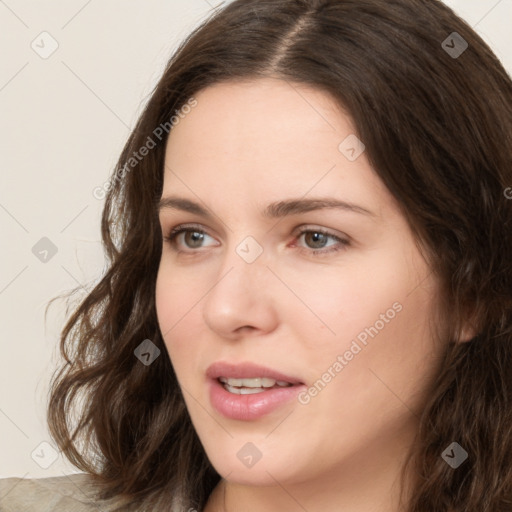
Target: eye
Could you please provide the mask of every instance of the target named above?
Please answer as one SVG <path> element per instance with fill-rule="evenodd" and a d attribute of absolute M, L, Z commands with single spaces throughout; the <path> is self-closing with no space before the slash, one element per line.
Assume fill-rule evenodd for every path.
<path fill-rule="evenodd" d="M 206 236 L 207 237 L 212 238 L 203 230 L 197 227 L 180 225 L 172 229 L 168 236 L 163 236 L 164 239 L 175 247 L 181 242 L 185 241 L 185 247 L 189 249 L 196 249 L 201 248 Z M 183 251 L 176 249 L 179 252 L 186 252 L 188 251 Z"/>
<path fill-rule="evenodd" d="M 316 228 L 317 229 L 302 229 L 299 233 L 297 239 L 303 238 L 306 244 L 310 248 L 300 248 L 316 256 L 339 251 L 349 245 L 349 241 L 339 237 L 336 235 L 325 230 Z M 327 244 L 328 239 L 334 240 L 335 244 L 327 245 Z M 331 247 L 325 251 L 325 247 Z"/>
<path fill-rule="evenodd" d="M 307 247 L 299 246 L 299 251 L 304 252 L 310 255 L 320 256 L 339 251 L 350 245 L 349 241 L 325 230 L 317 228 L 313 229 L 307 229 L 303 228 L 297 236 L 297 240 L 303 238 Z M 202 245 L 207 238 L 214 239 L 201 228 L 193 225 L 179 225 L 172 229 L 168 236 L 163 237 L 167 242 L 171 244 L 174 250 L 179 253 L 186 253 L 191 254 L 201 252 L 196 250 L 207 246 Z M 330 238 L 334 243 L 327 245 Z M 185 247 L 185 251 L 179 248 L 180 245 Z M 215 243 L 210 245 L 216 245 Z"/>

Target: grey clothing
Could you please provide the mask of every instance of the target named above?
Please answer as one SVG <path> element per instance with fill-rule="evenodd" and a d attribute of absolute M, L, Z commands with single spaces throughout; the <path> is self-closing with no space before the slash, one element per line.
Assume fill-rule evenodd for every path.
<path fill-rule="evenodd" d="M 143 509 L 127 505 L 125 501 L 120 498 L 113 498 L 109 500 L 99 500 L 97 496 L 97 489 L 89 474 L 82 473 L 68 475 L 35 479 L 31 478 L 20 478 L 16 477 L 0 479 L 0 512 L 122 512 L 142 512 Z M 164 506 L 158 508 L 164 512 L 177 512 L 182 510 L 169 499 Z"/>

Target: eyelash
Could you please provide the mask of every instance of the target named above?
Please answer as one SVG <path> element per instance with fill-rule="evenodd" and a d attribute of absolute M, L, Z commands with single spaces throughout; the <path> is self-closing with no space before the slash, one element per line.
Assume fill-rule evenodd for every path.
<path fill-rule="evenodd" d="M 343 239 L 325 230 L 316 228 L 317 229 L 303 229 L 298 233 L 297 238 L 298 238 L 307 233 L 319 233 L 329 237 L 340 243 L 337 247 L 325 250 L 323 249 L 309 249 L 304 247 L 298 248 L 302 252 L 307 252 L 315 256 L 323 256 L 331 253 L 335 253 L 340 251 L 350 244 L 348 240 Z M 184 251 L 176 249 L 176 237 L 182 233 L 189 232 L 198 233 L 210 236 L 208 233 L 201 228 L 189 225 L 185 226 L 180 224 L 171 230 L 168 236 L 164 236 L 163 239 L 171 245 L 176 252 L 183 254 L 193 254 L 200 251 L 192 249 L 188 251 Z"/>

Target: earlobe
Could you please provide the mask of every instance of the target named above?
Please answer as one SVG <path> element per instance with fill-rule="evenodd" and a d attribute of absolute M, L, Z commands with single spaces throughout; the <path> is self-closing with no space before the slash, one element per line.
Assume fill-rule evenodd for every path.
<path fill-rule="evenodd" d="M 477 334 L 476 330 L 473 325 L 468 322 L 464 327 L 461 332 L 458 342 L 461 343 L 465 343 L 470 341 L 474 338 L 475 338 Z"/>

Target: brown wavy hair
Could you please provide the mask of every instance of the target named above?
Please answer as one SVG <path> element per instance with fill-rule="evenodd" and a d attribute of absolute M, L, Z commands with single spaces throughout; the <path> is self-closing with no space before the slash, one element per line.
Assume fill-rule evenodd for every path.
<path fill-rule="evenodd" d="M 183 506 L 201 510 L 221 477 L 211 465 L 194 430 L 158 326 L 155 305 L 155 284 L 162 248 L 162 235 L 156 208 L 162 192 L 166 136 L 128 173 L 125 164 L 192 96 L 214 83 L 270 77 L 310 85 L 331 95 L 352 118 L 371 165 L 397 201 L 444 289 L 439 299 L 445 318 L 443 363 L 422 415 L 416 442 L 408 457 L 409 469 L 417 477 L 408 512 L 503 512 L 512 510 L 512 199 L 512 81 L 501 63 L 475 31 L 444 4 L 436 0 L 238 0 L 211 14 L 175 51 L 122 151 L 106 197 L 100 226 L 108 264 L 101 278 L 74 309 L 61 334 L 60 351 L 65 361 L 52 377 L 48 408 L 49 433 L 73 465 L 97 478 L 104 498 L 116 496 L 148 506 L 169 495 L 181 497 Z M 468 452 L 468 460 L 453 470 L 440 455 L 455 440 Z M 162 352 L 149 367 L 134 357 L 135 347 L 149 338 Z M 469 45 L 460 56 L 449 54 L 455 44 L 452 33 L 457 32 Z M 456 343 L 468 321 L 476 334 L 468 343 Z"/>

